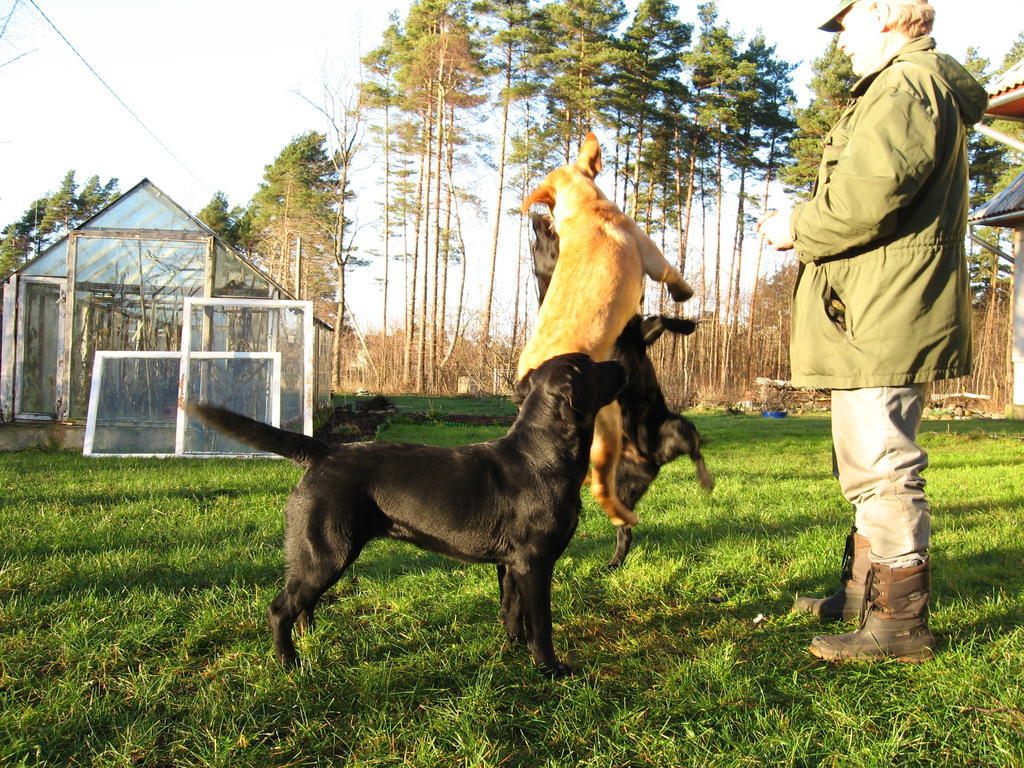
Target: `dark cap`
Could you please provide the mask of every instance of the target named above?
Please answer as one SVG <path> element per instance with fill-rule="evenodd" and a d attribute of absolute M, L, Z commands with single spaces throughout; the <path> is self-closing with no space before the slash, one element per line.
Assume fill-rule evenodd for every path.
<path fill-rule="evenodd" d="M 842 31 L 842 26 L 838 18 L 843 15 L 856 0 L 839 0 L 838 7 L 832 16 L 823 24 L 818 28 L 824 31 L 833 33 Z"/>

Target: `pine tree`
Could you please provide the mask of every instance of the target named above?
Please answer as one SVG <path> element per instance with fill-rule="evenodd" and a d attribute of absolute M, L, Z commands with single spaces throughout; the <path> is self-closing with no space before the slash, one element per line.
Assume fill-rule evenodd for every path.
<path fill-rule="evenodd" d="M 217 191 L 205 207 L 197 213 L 197 218 L 207 225 L 229 245 L 233 247 L 238 247 L 241 239 L 241 221 L 245 212 L 239 207 L 231 208 L 226 195 L 223 191 Z"/>
<path fill-rule="evenodd" d="M 481 342 L 487 345 L 491 331 L 494 288 L 501 221 L 504 214 L 503 208 L 511 107 L 515 102 L 531 96 L 538 86 L 531 80 L 526 62 L 530 52 L 536 48 L 538 37 L 536 33 L 538 14 L 531 7 L 531 0 L 480 0 L 473 8 L 484 21 L 494 24 L 489 31 L 493 55 L 489 65 L 497 77 L 499 86 L 496 97 L 501 113 L 498 143 L 498 173 L 494 219 L 492 230 L 490 264 L 482 321 Z"/>
<path fill-rule="evenodd" d="M 608 73 L 621 62 L 623 52 L 616 42 L 617 29 L 626 15 L 623 0 L 557 0 L 544 6 L 544 29 L 547 48 L 533 57 L 533 64 L 543 83 L 551 126 L 564 162 L 568 163 L 587 132 L 611 109 L 611 89 L 606 86 Z"/>
<path fill-rule="evenodd" d="M 39 254 L 62 237 L 71 229 L 88 219 L 112 201 L 119 194 L 117 178 L 111 178 L 105 183 L 101 183 L 98 176 L 91 177 L 80 192 L 74 179 L 76 171 L 70 170 L 65 174 L 57 190 L 34 201 L 19 220 L 8 225 L 0 231 L 0 277 L 4 277 Z"/>
<path fill-rule="evenodd" d="M 821 155 L 821 142 L 853 100 L 849 92 L 856 79 L 849 58 L 838 48 L 838 35 L 833 37 L 822 56 L 813 63 L 814 76 L 810 84 L 815 96 L 808 108 L 795 110 L 798 132 L 789 144 L 788 152 L 796 162 L 782 171 L 780 177 L 790 189 L 808 193 L 816 177 Z"/>
<path fill-rule="evenodd" d="M 388 330 L 388 310 L 390 279 L 391 241 L 393 234 L 392 212 L 393 156 L 392 117 L 399 105 L 400 94 L 396 81 L 398 65 L 396 48 L 401 34 L 398 16 L 392 12 L 389 26 L 384 30 L 382 44 L 365 56 L 362 62 L 366 72 L 366 77 L 363 82 L 363 101 L 368 110 L 380 110 L 383 115 L 383 125 L 370 125 L 370 133 L 376 136 L 384 158 L 382 201 L 382 245 L 383 267 L 382 335 L 386 338 Z"/>
<path fill-rule="evenodd" d="M 293 139 L 270 165 L 265 167 L 264 180 L 252 198 L 253 224 L 258 233 L 257 258 L 275 279 L 298 294 L 319 295 L 324 291 L 325 276 L 323 266 L 331 248 L 329 223 L 332 219 L 332 191 L 337 181 L 337 173 L 326 148 L 326 137 L 319 132 L 311 131 Z M 311 281 L 315 285 L 308 291 L 303 291 L 303 285 Z"/>
<path fill-rule="evenodd" d="M 731 290 L 722 291 L 723 224 L 727 174 L 727 159 L 731 152 L 738 151 L 737 140 L 742 127 L 741 105 L 749 105 L 756 96 L 749 87 L 755 68 L 753 63 L 742 58 L 738 51 L 739 40 L 730 33 L 727 25 L 718 23 L 718 9 L 713 1 L 698 6 L 700 26 L 698 39 L 693 51 L 685 57 L 691 69 L 691 80 L 695 98 L 695 113 L 694 128 L 711 147 L 712 174 L 715 199 L 715 223 L 714 242 L 712 246 L 713 267 L 707 268 L 713 284 L 711 314 L 714 321 L 709 333 L 702 334 L 702 341 L 708 344 L 704 358 L 710 370 L 720 378 L 724 371 L 722 353 L 724 349 L 722 323 L 727 317 L 727 305 Z"/>
<path fill-rule="evenodd" d="M 483 57 L 478 31 L 472 22 L 467 0 L 419 0 L 411 5 L 401 34 L 397 39 L 399 47 L 396 81 L 401 88 L 403 109 L 414 119 L 417 131 L 413 149 L 419 156 L 419 170 L 416 215 L 416 235 L 413 250 L 413 273 L 421 281 L 412 290 L 418 293 L 419 311 L 415 389 L 421 392 L 436 385 L 444 325 L 440 310 L 447 305 L 440 280 L 453 250 L 450 242 L 451 232 L 442 224 L 444 203 L 443 183 L 448 159 L 465 136 L 457 127 L 456 114 L 483 103 Z"/>
<path fill-rule="evenodd" d="M 118 179 L 114 178 L 109 179 L 106 183 L 102 183 L 98 175 L 94 175 L 87 180 L 85 185 L 76 196 L 76 217 L 79 223 L 84 222 L 107 205 L 119 194 Z"/>
<path fill-rule="evenodd" d="M 751 107 L 752 140 L 757 143 L 753 153 L 753 170 L 763 177 L 760 212 L 765 213 L 770 189 L 780 171 L 787 163 L 784 153 L 785 146 L 796 129 L 796 123 L 791 110 L 795 97 L 792 88 L 792 73 L 796 66 L 775 57 L 775 46 L 768 46 L 763 36 L 759 35 L 751 41 L 745 54 L 756 64 L 753 87 L 758 96 Z M 743 380 L 748 382 L 751 377 L 751 365 L 754 361 L 753 332 L 761 278 L 761 262 L 765 244 L 760 240 L 754 268 L 754 278 L 747 317 L 746 362 Z M 738 228 L 741 236 L 746 227 L 745 216 L 739 215 Z M 735 301 L 737 322 L 739 311 L 739 274 L 736 280 L 737 293 Z"/>
<path fill-rule="evenodd" d="M 75 170 L 69 170 L 65 175 L 56 191 L 49 197 L 45 214 L 39 228 L 44 237 L 61 236 L 67 233 L 71 228 L 78 215 L 78 205 L 77 184 L 75 180 Z"/>
<path fill-rule="evenodd" d="M 692 26 L 678 21 L 678 7 L 668 0 L 641 0 L 631 23 L 624 33 L 619 44 L 623 54 L 614 74 L 613 105 L 616 114 L 630 117 L 619 122 L 625 129 L 624 141 L 627 153 L 624 171 L 632 164 L 629 194 L 623 182 L 623 200 L 630 200 L 626 210 L 636 219 L 640 209 L 640 182 L 644 167 L 646 144 L 650 135 L 677 119 L 675 112 L 679 103 L 687 98 L 687 90 L 682 81 L 682 55 L 691 42 Z"/>

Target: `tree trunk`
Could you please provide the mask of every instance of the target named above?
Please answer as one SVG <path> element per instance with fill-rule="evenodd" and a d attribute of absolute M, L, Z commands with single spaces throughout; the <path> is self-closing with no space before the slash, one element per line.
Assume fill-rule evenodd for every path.
<path fill-rule="evenodd" d="M 503 200 L 506 154 L 507 133 L 509 118 L 509 105 L 507 93 L 512 81 L 513 52 L 511 46 L 507 50 L 505 66 L 505 80 L 506 96 L 503 100 L 502 116 L 499 143 L 499 157 L 494 226 L 492 230 L 491 257 L 481 336 L 481 343 L 487 345 L 490 335 L 491 319 L 500 227 L 503 210 Z M 463 259 L 468 256 L 464 252 Z"/>
<path fill-rule="evenodd" d="M 748 328 L 747 333 L 747 357 L 744 372 L 744 380 L 749 382 L 753 374 L 751 367 L 753 359 L 753 334 L 756 315 L 761 263 L 765 247 L 764 239 L 759 239 L 757 256 L 754 273 L 754 280 L 750 299 Z M 763 214 L 767 213 L 768 198 L 771 185 L 774 175 L 776 137 L 773 133 L 769 148 L 761 210 Z"/>

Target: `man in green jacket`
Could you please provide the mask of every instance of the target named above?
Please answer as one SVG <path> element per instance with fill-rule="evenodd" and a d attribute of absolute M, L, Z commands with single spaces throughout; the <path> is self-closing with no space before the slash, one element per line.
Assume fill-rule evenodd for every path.
<path fill-rule="evenodd" d="M 857 631 L 815 637 L 809 650 L 820 658 L 838 661 L 889 658 L 918 662 L 932 657 L 935 641 L 928 628 L 930 514 L 921 474 L 928 457 L 915 442 L 930 382 L 968 374 L 971 369 L 971 306 L 964 249 L 968 196 L 966 129 L 979 120 L 987 104 L 987 93 L 958 62 L 936 51 L 931 31 L 935 10 L 924 0 L 841 0 L 837 11 L 820 29 L 840 33 L 839 44 L 860 79 L 852 88 L 853 103 L 824 140 L 823 155 L 812 196 L 788 213 L 769 213 L 758 226 L 760 234 L 779 250 L 795 249 L 800 265 L 793 301 L 791 363 L 794 385 L 831 388 L 834 470 L 845 496 L 855 507 L 855 526 L 849 535 L 839 591 L 825 599 L 797 598 L 793 608 L 832 620 L 861 618 Z"/>

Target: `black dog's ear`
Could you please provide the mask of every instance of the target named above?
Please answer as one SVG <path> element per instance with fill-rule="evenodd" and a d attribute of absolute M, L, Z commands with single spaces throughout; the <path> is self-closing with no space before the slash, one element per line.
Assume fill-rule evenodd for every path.
<path fill-rule="evenodd" d="M 641 324 L 641 333 L 645 345 L 650 346 L 661 336 L 665 329 L 665 316 L 650 316 L 642 319 Z"/>
<path fill-rule="evenodd" d="M 653 456 L 654 463 L 660 467 L 685 454 L 691 457 L 699 484 L 707 491 L 713 490 L 715 484 L 713 477 L 707 468 L 701 451 L 702 439 L 695 426 L 683 416 L 676 414 L 665 420 L 659 429 L 658 444 Z"/>
<path fill-rule="evenodd" d="M 554 221 L 551 215 L 531 212 L 530 216 L 534 237 L 530 245 L 534 266 L 534 272 L 538 285 L 539 303 L 543 303 L 559 254 L 559 241 L 558 236 L 554 229 Z"/>
<path fill-rule="evenodd" d="M 524 402 L 532 387 L 529 381 L 531 375 L 535 369 L 530 369 L 520 380 L 515 383 L 510 399 L 512 403 L 518 407 Z"/>
<path fill-rule="evenodd" d="M 681 415 L 673 414 L 664 421 L 659 430 L 658 443 L 654 455 L 655 464 L 662 466 L 685 454 L 694 459 L 699 455 L 700 438 L 695 426 Z"/>
<path fill-rule="evenodd" d="M 542 239 L 557 239 L 557 235 L 554 229 L 554 220 L 551 215 L 537 212 L 531 212 L 530 217 L 535 236 Z"/>
<path fill-rule="evenodd" d="M 641 330 L 645 345 L 650 346 L 666 331 L 682 335 L 692 334 L 696 328 L 696 322 L 689 319 L 661 315 L 645 317 L 642 321 Z"/>
<path fill-rule="evenodd" d="M 616 361 L 607 361 L 594 364 L 598 383 L 597 392 L 597 401 L 599 405 L 603 406 L 613 401 L 626 385 L 626 377 L 625 368 Z"/>

